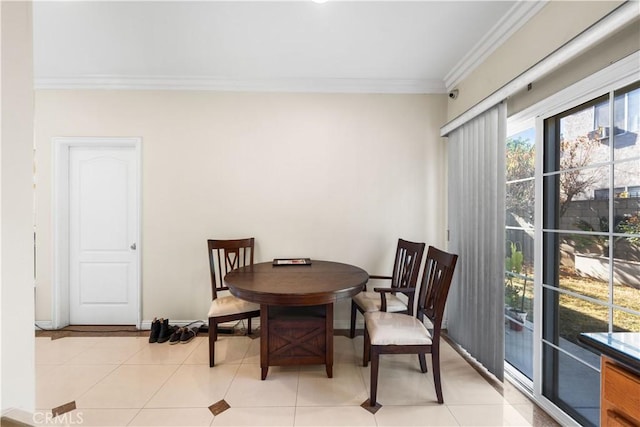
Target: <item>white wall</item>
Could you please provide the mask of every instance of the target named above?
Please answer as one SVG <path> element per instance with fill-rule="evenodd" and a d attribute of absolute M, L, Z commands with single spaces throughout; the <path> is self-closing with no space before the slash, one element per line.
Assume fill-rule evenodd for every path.
<path fill-rule="evenodd" d="M 445 121 L 445 95 L 369 95 L 238 93 L 161 91 L 36 91 L 37 200 L 37 320 L 51 320 L 51 215 L 51 138 L 58 136 L 140 136 L 143 142 L 143 221 L 142 238 L 143 319 L 149 321 L 155 316 L 178 320 L 204 319 L 210 299 L 206 238 L 255 237 L 257 262 L 279 257 L 302 256 L 353 263 L 374 274 L 390 273 L 396 241 L 401 237 L 444 247 L 444 144 L 437 131 Z M 336 328 L 347 327 L 348 300 L 336 307 Z"/>
<path fill-rule="evenodd" d="M 33 115 L 31 9 L 31 2 L 4 2 L 0 3 L 1 13 L 1 91 L 0 200 L 0 263 L 1 267 L 0 280 L 1 299 L 0 324 L 1 363 L 0 367 L 1 403 L 2 412 L 13 409 L 31 412 L 35 407 L 35 394 L 33 274 L 33 129 L 32 125 Z"/>

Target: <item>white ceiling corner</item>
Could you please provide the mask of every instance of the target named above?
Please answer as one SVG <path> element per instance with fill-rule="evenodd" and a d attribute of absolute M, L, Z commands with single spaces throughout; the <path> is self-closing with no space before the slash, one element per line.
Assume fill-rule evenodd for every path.
<path fill-rule="evenodd" d="M 494 26 L 444 77 L 444 85 L 448 91 L 453 89 L 456 85 L 466 77 L 486 59 L 512 35 L 544 7 L 548 0 L 541 0 L 537 1 L 521 1 L 516 3 Z"/>

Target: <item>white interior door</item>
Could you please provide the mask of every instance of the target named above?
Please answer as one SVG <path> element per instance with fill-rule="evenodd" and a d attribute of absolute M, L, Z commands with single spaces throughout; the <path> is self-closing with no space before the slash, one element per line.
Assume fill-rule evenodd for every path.
<path fill-rule="evenodd" d="M 68 162 L 69 193 L 69 319 L 71 324 L 137 324 L 139 305 L 138 297 L 139 267 L 138 247 L 139 225 L 138 163 L 136 147 L 70 146 Z"/>

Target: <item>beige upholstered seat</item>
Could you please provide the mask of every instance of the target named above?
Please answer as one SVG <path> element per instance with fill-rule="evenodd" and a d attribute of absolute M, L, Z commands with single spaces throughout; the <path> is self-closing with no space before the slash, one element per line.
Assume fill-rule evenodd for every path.
<path fill-rule="evenodd" d="M 430 246 L 428 250 L 417 302 L 416 316 L 406 314 L 382 312 L 373 312 L 365 313 L 365 338 L 364 343 L 363 366 L 367 366 L 371 360 L 370 397 L 367 404 L 371 406 L 376 406 L 378 380 L 379 358 L 381 354 L 418 354 L 420 366 L 423 373 L 427 371 L 425 353 L 431 353 L 435 388 L 438 403 L 443 403 L 440 373 L 439 354 L 439 349 L 442 318 L 449 289 L 457 260 L 457 255 L 447 253 Z M 429 331 L 424 323 L 424 317 L 428 318 L 433 328 L 433 332 Z"/>
<path fill-rule="evenodd" d="M 221 297 L 219 297 L 212 301 L 210 307 L 208 314 L 208 317 L 215 317 L 226 316 L 234 314 L 260 310 L 259 304 L 253 303 L 238 298 L 232 295 Z"/>
<path fill-rule="evenodd" d="M 382 300 L 380 292 L 370 291 L 364 291 L 352 297 L 357 306 L 361 308 L 365 313 L 370 312 L 379 311 L 381 310 Z M 407 303 L 396 296 L 390 294 L 386 296 L 387 302 L 387 312 L 398 312 L 407 310 Z"/>
<path fill-rule="evenodd" d="M 424 243 L 417 243 L 399 239 L 397 246 L 392 275 L 386 276 L 370 275 L 370 279 L 383 279 L 391 281 L 390 287 L 379 287 L 369 291 L 365 290 L 352 298 L 351 309 L 350 338 L 354 338 L 355 334 L 356 312 L 364 313 L 377 311 L 400 312 L 411 314 L 413 309 L 415 290 L 425 245 Z M 399 298 L 400 294 L 404 298 Z"/>
<path fill-rule="evenodd" d="M 432 336 L 424 324 L 415 317 L 404 314 L 381 312 L 373 312 L 369 313 L 365 313 L 365 321 L 370 339 L 371 345 L 428 345 L 432 343 Z"/>

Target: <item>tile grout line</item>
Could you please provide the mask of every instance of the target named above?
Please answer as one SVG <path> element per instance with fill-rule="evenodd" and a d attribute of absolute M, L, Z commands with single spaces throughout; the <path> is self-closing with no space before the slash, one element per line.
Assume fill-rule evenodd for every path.
<path fill-rule="evenodd" d="M 83 396 L 96 386 L 108 376 L 114 373 L 117 369 L 132 366 L 136 366 L 136 364 L 127 364 L 126 362 L 141 352 L 142 352 L 145 347 L 143 344 L 143 346 L 139 346 L 138 350 L 131 355 L 119 364 L 114 364 L 115 368 L 112 370 L 88 390 L 80 396 Z M 144 408 L 144 405 L 149 402 L 158 391 L 175 373 L 174 371 L 167 379 L 164 383 L 160 384 L 156 392 L 152 394 L 150 398 L 139 408 L 131 407 L 133 408 L 102 408 L 104 407 L 96 408 L 78 408 L 81 409 L 92 409 L 107 410 L 120 409 L 127 410 L 125 409 L 137 410 L 136 414 L 127 422 L 128 426 L 137 417 Z M 161 364 L 157 366 L 169 366 L 166 364 Z M 176 372 L 177 370 L 180 365 L 176 365 Z M 103 365 L 113 365 L 111 364 L 100 364 Z M 136 339 L 140 337 L 135 337 Z M 148 364 L 144 364 L 145 366 Z"/>
<path fill-rule="evenodd" d="M 177 374 L 181 367 L 185 365 L 184 363 L 195 350 L 199 346 L 195 346 L 190 352 L 188 352 L 179 364 L 176 364 L 176 368 L 172 374 L 168 376 L 166 380 L 160 384 L 156 390 L 142 406 L 139 412 L 146 408 L 145 407 L 158 393 L 173 377 Z M 170 364 L 159 364 L 162 366 L 170 366 Z M 162 344 L 170 345 L 168 342 L 166 343 L 160 343 Z"/>
<path fill-rule="evenodd" d="M 175 370 L 169 375 L 165 381 L 161 383 L 155 391 L 145 402 L 140 409 L 154 409 L 152 408 L 145 408 L 148 403 L 152 400 L 168 381 L 176 375 L 182 365 L 181 364 L 177 364 Z M 170 366 L 172 365 L 165 364 L 161 364 L 157 366 Z"/>
<path fill-rule="evenodd" d="M 127 422 L 127 426 L 130 426 L 133 421 L 139 416 L 144 408 L 143 404 L 141 408 L 133 408 L 138 410 L 137 411 L 133 417 Z M 140 346 L 137 352 L 136 352 L 124 361 L 122 362 L 121 366 L 124 366 L 125 363 L 132 358 L 138 354 L 143 351 L 144 346 Z M 149 399 L 147 402 L 152 399 L 155 394 L 155 392 Z M 162 387 L 162 385 L 161 384 L 156 392 Z M 173 374 L 167 378 L 167 380 L 173 376 Z"/>
<path fill-rule="evenodd" d="M 142 408 L 137 408 L 137 412 L 131 418 L 127 423 L 126 426 L 130 426 L 132 422 L 136 419 L 141 412 L 142 410 Z"/>
<path fill-rule="evenodd" d="M 136 354 L 141 351 L 142 347 L 138 347 L 137 351 L 133 352 L 133 354 L 118 364 L 114 364 L 104 363 L 98 364 L 98 366 L 113 366 L 113 368 L 108 372 L 94 384 L 78 396 L 75 400 L 76 402 L 92 390 L 99 384 L 103 381 L 110 375 L 114 373 L 118 368 L 122 367 L 127 360 L 132 357 Z M 115 408 L 77 408 L 77 410 L 96 409 L 105 409 L 111 410 Z M 122 408 L 125 409 L 138 409 L 136 408 Z M 131 422 L 135 417 L 134 415 L 129 422 Z M 97 346 L 97 340 L 95 345 Z"/>
<path fill-rule="evenodd" d="M 141 352 L 143 351 L 144 346 L 139 346 L 138 350 L 132 354 L 127 358 L 121 362 L 121 365 L 123 365 Z"/>
<path fill-rule="evenodd" d="M 241 366 L 242 366 L 244 360 L 249 352 L 251 346 L 251 342 L 250 342 L 242 357 L 242 360 L 240 360 L 240 363 L 233 365 L 237 367 L 236 368 L 232 378 L 229 383 L 223 395 L 223 399 L 226 403 L 226 399 L 234 381 L 235 381 Z M 215 414 L 209 426 L 212 426 L 217 416 Z M 208 348 L 208 336 L 205 342 Z M 214 369 L 215 367 L 209 367 L 209 369 Z M 207 353 L 208 355 L 208 350 Z"/>
<path fill-rule="evenodd" d="M 74 400 L 77 404 L 77 401 L 88 393 L 99 384 L 103 381 L 110 375 L 117 370 L 120 365 L 116 364 L 107 364 L 105 363 L 96 365 L 95 366 L 112 366 L 113 368 L 107 372 L 92 385 L 85 390 L 85 391 L 80 393 Z M 77 408 L 77 410 L 84 409 L 92 409 L 90 408 Z M 94 365 L 84 365 L 87 366 L 92 366 Z M 81 366 L 80 364 L 76 366 Z"/>
<path fill-rule="evenodd" d="M 104 363 L 99 364 L 105 366 L 113 366 L 115 367 L 108 372 L 94 384 L 78 396 L 75 400 L 76 402 L 92 390 L 99 384 L 103 381 L 110 375 L 114 373 L 117 369 L 123 366 L 125 362 L 141 351 L 142 351 L 142 347 L 139 347 L 137 351 L 133 352 L 134 353 L 118 364 Z M 85 409 L 104 409 L 102 408 L 78 408 L 78 410 Z M 133 421 L 135 416 L 128 421 L 130 422 Z M 115 409 L 113 408 L 103 408 L 106 409 Z M 97 340 L 95 344 L 97 347 Z M 133 409 L 138 409 L 136 408 L 130 408 Z"/>
<path fill-rule="evenodd" d="M 301 372 L 300 370 L 300 366 L 298 366 L 297 374 L 297 378 L 296 389 L 294 405 L 293 410 L 293 414 L 292 427 L 296 426 L 296 420 L 298 409 L 298 399 L 300 388 L 300 376 Z"/>

